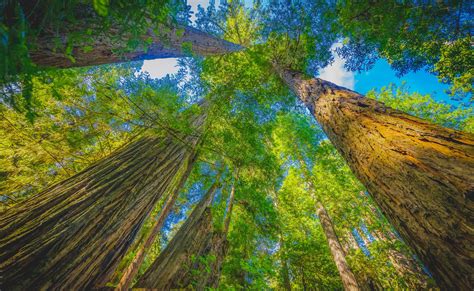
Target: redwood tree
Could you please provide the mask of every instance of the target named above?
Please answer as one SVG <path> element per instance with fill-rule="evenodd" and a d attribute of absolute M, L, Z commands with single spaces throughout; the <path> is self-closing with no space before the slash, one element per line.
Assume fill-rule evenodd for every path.
<path fill-rule="evenodd" d="M 194 153 L 193 157 L 189 161 L 185 171 L 181 177 L 177 186 L 173 189 L 155 221 L 148 235 L 143 243 L 139 248 L 135 256 L 123 273 L 121 278 L 116 288 L 119 290 L 128 290 L 130 287 L 132 282 L 152 245 L 161 229 L 166 218 L 171 211 L 179 194 L 190 174 L 192 170 L 198 153 Z"/>
<path fill-rule="evenodd" d="M 56 51 L 54 39 L 67 39 L 67 35 L 74 33 L 74 30 L 87 30 L 86 24 L 79 28 L 76 23 L 73 30 L 64 29 L 59 35 L 55 34 L 43 34 L 37 37 L 35 41 L 36 48 L 30 52 L 31 60 L 37 65 L 41 67 L 48 67 L 65 68 L 89 66 L 108 64 L 138 60 L 185 57 L 194 54 L 202 56 L 209 56 L 229 53 L 241 50 L 241 46 L 217 38 L 191 27 L 185 26 L 170 26 L 161 25 L 156 29 L 161 33 L 157 34 L 151 31 L 142 36 L 143 40 L 146 40 L 151 43 L 145 47 L 141 46 L 133 49 L 127 49 L 127 36 L 121 36 L 121 29 L 112 27 L 105 33 L 106 37 L 93 37 L 89 43 L 75 43 L 71 49 L 71 56 Z M 85 45 L 90 49 L 84 50 Z"/>
<path fill-rule="evenodd" d="M 17 1 L 7 1 L 2 7 L 1 22 L 4 28 L 0 35 L 6 40 L 0 48 L 2 65 L 0 75 L 6 83 L 17 81 L 15 75 L 32 73 L 39 67 L 67 68 L 99 65 L 138 60 L 189 56 L 193 54 L 203 56 L 218 55 L 240 50 L 242 47 L 207 34 L 189 26 L 190 22 L 187 18 L 187 7 L 185 2 L 164 0 L 160 1 L 131 2 L 126 0 L 108 1 L 87 1 L 73 0 L 68 2 L 53 0 L 48 2 L 35 0 L 21 0 Z"/>
<path fill-rule="evenodd" d="M 471 172 L 474 167 L 474 137 L 470 134 L 438 126 L 385 106 L 381 103 L 344 88 L 318 78 L 306 79 L 302 73 L 274 66 L 284 81 L 295 93 L 315 117 L 331 141 L 348 163 L 354 173 L 367 188 L 390 221 L 413 249 L 434 274 L 437 281 L 442 287 L 468 289 L 472 282 L 474 253 L 470 242 L 474 240 L 472 217 L 474 206 L 472 195 L 474 191 L 474 177 Z"/>
<path fill-rule="evenodd" d="M 220 248 L 225 246 L 214 239 L 213 224 L 211 212 L 209 206 L 213 200 L 214 194 L 219 185 L 217 180 L 210 188 L 198 204 L 173 238 L 145 273 L 134 286 L 136 288 L 151 288 L 159 290 L 164 290 L 187 287 L 192 283 L 192 278 L 193 265 L 197 263 L 200 256 L 208 254 L 209 248 Z M 203 282 L 205 286 L 207 282 Z"/>
<path fill-rule="evenodd" d="M 359 286 L 356 280 L 354 275 L 350 269 L 345 258 L 344 252 L 337 236 L 334 230 L 332 222 L 326 210 L 321 202 L 318 202 L 316 206 L 316 210 L 324 232 L 335 263 L 338 270 L 345 290 L 360 290 Z"/>
<path fill-rule="evenodd" d="M 131 243 L 147 215 L 161 196 L 170 189 L 173 180 L 190 156 L 189 147 L 169 137 L 145 137 L 126 146 L 112 155 L 70 178 L 49 188 L 30 199 L 16 205 L 0 216 L 0 265 L 3 272 L 2 279 L 2 287 L 11 290 L 19 290 L 44 288 L 49 289 L 65 288 L 70 289 L 88 289 L 104 285 Z"/>

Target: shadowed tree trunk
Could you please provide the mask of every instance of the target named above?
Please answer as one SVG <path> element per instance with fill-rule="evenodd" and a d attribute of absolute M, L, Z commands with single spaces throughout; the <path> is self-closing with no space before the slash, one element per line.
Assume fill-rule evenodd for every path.
<path fill-rule="evenodd" d="M 184 174 L 181 177 L 177 186 L 170 195 L 155 221 L 150 231 L 143 244 L 139 248 L 135 256 L 124 272 L 115 290 L 128 290 L 130 287 L 133 279 L 136 275 L 156 237 L 160 231 L 163 224 L 166 218 L 172 209 L 179 194 L 191 172 L 198 153 L 194 153 L 192 158 L 189 161 Z"/>
<path fill-rule="evenodd" d="M 238 176 L 236 176 L 234 183 L 231 188 L 231 192 L 230 192 L 228 204 L 227 204 L 225 212 L 224 227 L 224 232 L 227 236 L 227 232 L 228 234 L 230 224 L 232 212 L 234 204 L 235 196 L 235 183 L 237 182 L 238 178 Z"/>
<path fill-rule="evenodd" d="M 290 277 L 289 268 L 285 243 L 283 232 L 281 228 L 279 230 L 279 258 L 282 266 L 280 272 L 281 275 L 283 280 L 283 285 L 281 288 L 287 291 L 291 291 L 292 290 Z M 280 202 L 278 194 L 274 191 L 272 191 L 272 192 L 274 199 L 275 209 L 279 209 Z M 307 165 L 302 163 L 302 165 L 306 166 Z M 300 163 L 302 162 L 300 159 Z"/>
<path fill-rule="evenodd" d="M 346 261 L 344 252 L 342 247 L 339 242 L 338 238 L 334 230 L 332 222 L 322 203 L 318 202 L 316 205 L 317 209 L 317 214 L 321 223 L 324 232 L 328 242 L 330 250 L 339 273 L 345 290 L 360 290 L 356 280 L 354 275 L 350 269 Z"/>
<path fill-rule="evenodd" d="M 199 134 L 184 136 L 180 134 L 167 132 L 163 137 L 143 137 L 137 141 L 126 146 L 90 167 L 70 178 L 49 188 L 28 200 L 14 206 L 0 216 L 0 268 L 3 273 L 1 287 L 8 290 L 64 289 L 90 289 L 104 286 L 131 244 L 144 221 L 162 195 L 170 190 L 181 168 L 193 161 L 195 147 L 201 138 Z M 192 116 L 191 126 L 198 132 L 204 123 L 207 113 Z M 207 103 L 203 101 L 200 107 L 206 107 Z"/>
<path fill-rule="evenodd" d="M 120 149 L 110 156 L 72 177 L 11 208 L 0 216 L 0 266 L 3 272 L 1 281 L 2 289 L 9 290 L 58 289 L 89 289 L 104 285 L 136 235 L 143 222 L 161 196 L 168 190 L 175 176 L 191 155 L 187 146 L 170 138 L 145 137 Z"/>
<path fill-rule="evenodd" d="M 209 206 L 213 200 L 214 194 L 218 186 L 218 181 L 216 180 L 201 201 L 196 206 L 192 212 L 170 242 L 135 285 L 134 288 L 152 288 L 158 290 L 167 290 L 188 287 L 192 283 L 192 279 L 198 279 L 204 275 L 197 270 L 202 271 L 200 268 L 196 268 L 195 264 L 199 262 L 200 257 L 209 253 L 205 251 L 210 247 L 221 247 L 215 239 L 212 227 L 212 218 Z M 193 284 L 200 284 L 196 280 Z"/>
<path fill-rule="evenodd" d="M 288 262 L 286 258 L 282 256 L 281 258 L 283 266 L 282 267 L 283 284 L 285 289 L 285 290 L 290 291 L 292 290 L 291 285 L 290 277 L 289 275 L 289 271 Z M 283 242 L 284 241 L 281 241 L 281 245 Z"/>
<path fill-rule="evenodd" d="M 357 93 L 318 78 L 306 79 L 301 73 L 283 69 L 275 65 L 282 78 L 304 103 L 320 124 L 329 138 L 348 163 L 354 173 L 366 187 L 389 220 L 432 272 L 437 282 L 444 288 L 469 290 L 473 286 L 474 262 L 473 202 L 474 190 L 474 137 L 470 134 L 438 126 L 385 106 L 381 103 L 367 98 Z"/>
<path fill-rule="evenodd" d="M 229 53 L 241 50 L 244 48 L 238 45 L 215 37 L 191 27 L 180 26 L 172 28 L 161 26 L 160 35 L 157 35 L 151 31 L 144 35 L 143 39 L 151 38 L 152 42 L 146 50 L 143 48 L 137 48 L 132 51 L 126 51 L 128 41 L 127 36 L 123 36 L 121 29 L 112 27 L 108 31 L 93 39 L 91 43 L 84 43 L 78 42 L 74 44 L 72 51 L 73 60 L 63 52 L 56 50 L 57 40 L 67 41 L 67 35 L 72 33 L 76 30 L 81 31 L 87 29 L 87 24 L 82 25 L 75 23 L 74 30 L 65 28 L 57 34 L 45 34 L 41 35 L 34 41 L 36 48 L 30 52 L 31 60 L 40 67 L 48 67 L 65 68 L 91 66 L 116 63 L 137 60 L 142 60 L 162 58 L 172 58 L 189 56 L 192 54 L 203 56 L 209 56 Z M 86 45 L 89 49 L 87 51 L 83 50 Z"/>

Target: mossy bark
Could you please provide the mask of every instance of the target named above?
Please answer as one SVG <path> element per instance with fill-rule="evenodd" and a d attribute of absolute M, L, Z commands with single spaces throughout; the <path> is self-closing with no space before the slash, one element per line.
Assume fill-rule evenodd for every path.
<path fill-rule="evenodd" d="M 180 178 L 180 180 L 177 186 L 169 196 L 165 204 L 161 210 L 152 227 L 150 232 L 143 243 L 139 248 L 135 256 L 132 261 L 123 273 L 118 285 L 117 284 L 116 290 L 128 290 L 131 286 L 132 281 L 138 272 L 148 252 L 156 238 L 166 218 L 171 211 L 179 194 L 191 172 L 195 163 L 197 157 L 197 153 L 194 153 L 192 158 L 188 162 L 185 172 Z"/>
<path fill-rule="evenodd" d="M 62 289 L 90 289 L 104 285 L 131 243 L 143 222 L 157 201 L 169 188 L 176 174 L 190 156 L 189 148 L 171 138 L 145 137 L 124 147 L 113 154 L 78 174 L 42 192 L 28 200 L 13 207 L 0 216 L 0 270 L 2 268 L 1 289 L 10 290 Z"/>
<path fill-rule="evenodd" d="M 219 55 L 242 50 L 241 46 L 215 37 L 191 27 L 179 26 L 169 28 L 162 25 L 159 36 L 150 30 L 142 39 L 151 39 L 151 43 L 147 48 L 139 47 L 131 51 L 127 47 L 128 37 L 118 28 L 112 27 L 106 32 L 99 36 L 91 35 L 92 41 L 85 43 L 77 42 L 73 44 L 70 57 L 57 48 L 57 40 L 68 41 L 68 35 L 81 28 L 85 31 L 87 27 L 87 23 L 82 25 L 76 23 L 71 30 L 66 24 L 64 29 L 54 34 L 41 34 L 34 40 L 35 48 L 30 51 L 30 57 L 35 64 L 42 67 L 68 68 L 100 65 L 117 63 L 138 60 L 184 57 L 194 54 L 201 56 Z"/>
<path fill-rule="evenodd" d="M 369 99 L 357 93 L 317 78 L 307 79 L 300 73 L 275 67 L 283 79 L 313 114 L 331 141 L 345 159 L 353 172 L 366 187 L 385 215 L 420 258 L 429 268 L 440 286 L 447 289 L 470 290 L 474 284 L 474 225 L 473 220 L 474 200 L 474 139 L 473 135 L 439 126 L 390 108 L 375 100 Z"/>
<path fill-rule="evenodd" d="M 217 187 L 215 183 L 209 190 L 207 194 L 195 208 L 189 217 L 164 250 L 135 285 L 134 288 L 143 288 L 161 290 L 167 290 L 183 288 L 192 288 L 198 290 L 205 290 L 206 287 L 217 287 L 220 271 L 220 267 L 227 247 L 227 243 L 224 233 L 214 230 L 211 212 L 209 206 L 212 200 L 213 194 Z"/>

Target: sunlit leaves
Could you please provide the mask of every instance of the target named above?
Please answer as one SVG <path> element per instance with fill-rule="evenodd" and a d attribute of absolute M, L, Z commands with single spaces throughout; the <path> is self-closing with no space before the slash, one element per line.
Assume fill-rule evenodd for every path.
<path fill-rule="evenodd" d="M 439 76 L 440 81 L 453 84 L 451 94 L 472 92 L 472 68 L 473 59 L 471 35 L 472 31 L 472 10 L 468 4 L 461 0 L 447 1 L 401 1 L 358 1 L 340 0 L 334 13 L 330 13 L 331 17 L 338 19 L 334 23 L 334 29 L 348 38 L 343 47 L 338 51 L 346 60 L 346 67 L 354 71 L 370 69 L 377 57 L 385 58 L 400 75 L 424 68 L 429 69 Z"/>
<path fill-rule="evenodd" d="M 463 130 L 469 132 L 473 132 L 474 124 L 473 109 L 460 106 L 458 107 L 445 103 L 436 102 L 429 94 L 424 95 L 417 93 L 409 93 L 405 84 L 397 88 L 395 85 L 391 84 L 388 86 L 383 88 L 379 91 L 372 90 L 366 95 L 370 98 L 376 99 L 388 106 L 414 115 L 426 120 L 439 124 L 443 126 Z"/>
<path fill-rule="evenodd" d="M 168 130 L 181 131 L 188 130 L 187 122 L 180 122 L 180 109 L 184 107 L 184 100 L 179 99 L 175 82 L 163 80 L 151 80 L 136 72 L 133 67 L 122 66 L 85 70 L 67 70 L 51 72 L 32 78 L 32 101 L 36 110 L 34 121 L 29 120 L 21 111 L 24 105 L 21 98 L 15 109 L 6 102 L 0 103 L 0 131 L 2 136 L 0 162 L 3 167 L 0 183 L 0 189 L 7 204 L 15 203 L 42 189 L 46 186 L 70 176 L 90 165 L 97 160 L 106 156 L 141 132 L 148 130 L 159 134 Z M 22 94 L 18 90 L 10 94 Z"/>

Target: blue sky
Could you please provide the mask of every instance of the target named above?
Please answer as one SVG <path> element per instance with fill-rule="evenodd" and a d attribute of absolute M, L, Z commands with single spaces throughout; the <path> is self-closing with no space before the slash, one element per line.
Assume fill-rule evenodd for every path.
<path fill-rule="evenodd" d="M 439 83 L 435 76 L 425 71 L 421 71 L 410 73 L 399 78 L 396 75 L 385 60 L 379 60 L 371 70 L 360 73 L 347 72 L 344 68 L 344 61 L 336 55 L 334 63 L 320 71 L 320 77 L 324 79 L 364 94 L 373 89 L 379 89 L 391 83 L 400 84 L 405 81 L 411 92 L 418 92 L 424 94 L 431 94 L 438 101 L 443 101 L 453 103 L 445 92 L 449 87 L 448 85 Z M 158 78 L 166 76 L 166 74 L 172 74 L 178 72 L 177 59 L 170 58 L 168 59 L 148 60 L 143 63 L 142 71 L 148 72 L 151 77 Z M 188 0 L 188 4 L 191 5 L 193 12 L 197 11 L 197 5 L 207 7 L 208 0 Z M 251 0 L 245 0 L 246 4 L 251 3 Z"/>
<path fill-rule="evenodd" d="M 425 94 L 430 93 L 436 99 L 446 101 L 450 97 L 444 92 L 449 89 L 449 85 L 440 83 L 435 75 L 428 73 L 430 72 L 423 71 L 413 72 L 405 75 L 400 78 L 397 78 L 394 71 L 390 67 L 388 63 L 384 60 L 379 60 L 374 67 L 369 71 L 358 74 L 355 74 L 355 90 L 361 93 L 365 93 L 372 88 L 380 88 L 390 83 L 394 83 L 401 86 L 402 81 L 406 81 L 410 87 L 410 91 L 414 91 Z"/>
<path fill-rule="evenodd" d="M 400 86 L 405 81 L 411 92 L 418 92 L 424 94 L 431 94 L 438 101 L 450 101 L 449 97 L 445 92 L 450 86 L 440 83 L 435 75 L 422 70 L 410 73 L 398 78 L 386 60 L 379 60 L 371 70 L 360 73 L 348 72 L 344 67 L 344 61 L 335 54 L 335 61 L 329 66 L 323 69 L 320 73 L 320 78 L 333 82 L 337 84 L 354 90 L 362 94 L 366 93 L 372 89 L 379 89 L 392 83 Z"/>
<path fill-rule="evenodd" d="M 399 85 L 405 80 L 411 92 L 418 92 L 424 94 L 431 94 L 438 101 L 442 101 L 452 103 L 457 103 L 450 100 L 448 95 L 444 92 L 450 87 L 448 85 L 439 83 L 436 77 L 428 72 L 420 71 L 408 74 L 398 78 L 385 60 L 379 60 L 371 70 L 360 73 L 347 72 L 343 67 L 343 62 L 337 59 L 332 65 L 327 67 L 320 72 L 320 77 L 324 79 L 354 90 L 362 94 L 364 94 L 374 88 L 379 89 L 391 83 Z M 145 61 L 142 67 L 142 71 L 148 72 L 151 77 L 158 78 L 178 72 L 177 59 L 170 58 L 166 59 L 149 60 Z"/>

